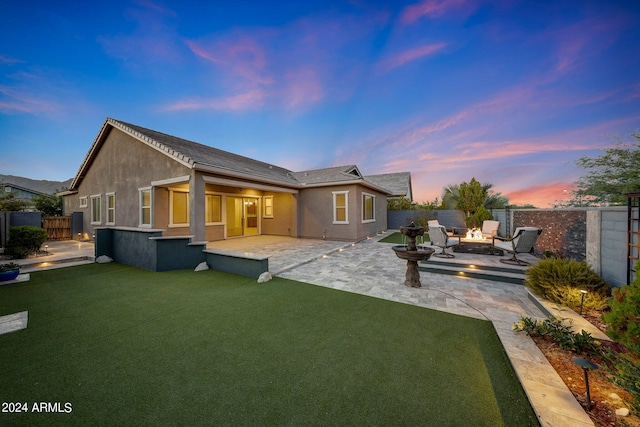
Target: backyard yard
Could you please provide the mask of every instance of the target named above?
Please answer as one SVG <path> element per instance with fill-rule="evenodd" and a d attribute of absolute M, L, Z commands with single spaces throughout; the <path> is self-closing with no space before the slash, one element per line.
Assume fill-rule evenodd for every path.
<path fill-rule="evenodd" d="M 209 270 L 203 272 L 181 271 L 154 273 L 114 263 L 96 264 L 32 273 L 30 282 L 0 286 L 0 315 L 29 310 L 28 329 L 0 336 L 0 425 L 347 425 L 530 426 L 539 425 L 490 322 L 277 278 L 261 285 L 248 278 Z"/>

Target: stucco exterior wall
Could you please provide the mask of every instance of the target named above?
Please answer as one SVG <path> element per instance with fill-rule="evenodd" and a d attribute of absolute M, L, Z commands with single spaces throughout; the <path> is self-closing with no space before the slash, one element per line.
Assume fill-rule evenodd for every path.
<path fill-rule="evenodd" d="M 95 227 L 104 227 L 106 223 L 106 193 L 115 192 L 116 198 L 115 226 L 138 227 L 139 217 L 139 188 L 151 186 L 151 182 L 190 174 L 190 169 L 154 149 L 116 129 L 112 129 L 79 186 L 77 194 L 65 197 L 65 215 L 74 212 L 83 212 L 83 227 L 85 231 L 85 236 L 92 236 Z M 101 224 L 96 225 L 91 224 L 91 202 L 89 198 L 94 195 L 101 195 Z M 83 196 L 88 197 L 87 207 L 80 208 L 79 199 Z"/>
<path fill-rule="evenodd" d="M 299 204 L 299 237 L 335 240 L 344 240 L 355 241 L 385 230 L 387 221 L 386 212 L 386 196 L 361 186 L 354 184 L 353 185 L 321 187 L 304 189 L 298 194 Z M 333 194 L 337 192 L 348 191 L 348 224 L 334 224 L 333 217 Z M 362 192 L 376 196 L 375 204 L 376 222 L 362 223 Z"/>
<path fill-rule="evenodd" d="M 293 220 L 294 216 L 292 214 L 297 207 L 296 201 L 293 195 L 289 193 L 284 193 L 264 192 L 262 196 L 273 196 L 273 218 L 264 217 L 264 205 L 262 205 L 261 213 L 262 217 L 262 233 L 270 235 L 293 236 Z"/>

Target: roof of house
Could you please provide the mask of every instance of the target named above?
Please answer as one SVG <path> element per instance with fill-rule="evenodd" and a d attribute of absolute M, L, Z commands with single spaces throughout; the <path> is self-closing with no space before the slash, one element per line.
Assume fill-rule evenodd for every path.
<path fill-rule="evenodd" d="M 107 118 L 69 188 L 73 190 L 77 188 L 104 142 L 112 129 L 116 128 L 183 164 L 188 167 L 214 173 L 279 184 L 294 188 L 302 188 L 306 186 L 328 185 L 335 183 L 357 182 L 385 193 L 392 193 L 386 187 L 376 184 L 373 180 L 365 179 L 355 165 L 351 165 L 321 169 L 298 172 L 294 172 L 284 168 L 232 153 L 209 146 L 110 118 Z"/>
<path fill-rule="evenodd" d="M 71 179 L 63 182 L 59 181 L 39 180 L 35 180 L 23 177 L 0 174 L 0 182 L 5 187 L 11 187 L 36 194 L 49 195 L 54 194 L 59 190 L 67 188 L 71 184 Z"/>
<path fill-rule="evenodd" d="M 396 173 L 392 173 L 366 176 L 364 178 L 376 185 L 389 190 L 392 196 L 396 196 L 398 197 L 403 196 L 412 200 L 412 195 L 411 176 L 410 172 L 400 172 Z"/>

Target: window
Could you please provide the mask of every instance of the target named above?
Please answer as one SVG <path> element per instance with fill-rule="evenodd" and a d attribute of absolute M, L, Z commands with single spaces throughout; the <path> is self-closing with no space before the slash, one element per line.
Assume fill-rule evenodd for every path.
<path fill-rule="evenodd" d="M 372 194 L 363 193 L 362 208 L 362 222 L 375 222 L 375 196 L 371 195 Z"/>
<path fill-rule="evenodd" d="M 273 196 L 264 196 L 264 218 L 273 218 Z"/>
<path fill-rule="evenodd" d="M 90 197 L 91 203 L 91 224 L 101 224 L 101 195 L 94 195 Z"/>
<path fill-rule="evenodd" d="M 109 225 L 115 225 L 115 193 L 111 192 L 113 193 L 107 193 L 106 196 L 106 210 L 107 208 L 106 217 L 106 224 Z"/>
<path fill-rule="evenodd" d="M 79 207 L 82 208 L 86 208 L 88 205 L 88 200 L 87 196 L 84 196 L 79 198 Z"/>
<path fill-rule="evenodd" d="M 333 198 L 334 224 L 348 224 L 348 191 L 341 192 L 333 192 Z"/>
<path fill-rule="evenodd" d="M 189 225 L 189 216 L 190 212 L 189 205 L 189 193 L 182 191 L 176 191 L 170 190 L 170 226 L 185 226 Z"/>
<path fill-rule="evenodd" d="M 140 201 L 140 218 L 139 223 L 141 227 L 151 227 L 152 209 L 152 197 L 151 188 L 143 188 L 139 189 Z"/>
<path fill-rule="evenodd" d="M 221 207 L 221 196 L 217 195 L 212 195 L 208 194 L 204 197 L 206 198 L 205 221 L 207 223 L 218 223 L 222 222 Z"/>

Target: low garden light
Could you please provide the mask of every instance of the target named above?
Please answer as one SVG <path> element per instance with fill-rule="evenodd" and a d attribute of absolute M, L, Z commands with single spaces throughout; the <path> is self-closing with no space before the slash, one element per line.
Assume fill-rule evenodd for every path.
<path fill-rule="evenodd" d="M 587 291 L 585 290 L 581 290 L 581 300 L 579 314 L 582 315 L 584 302 L 585 296 L 587 293 Z"/>
<path fill-rule="evenodd" d="M 588 375 L 588 371 L 591 369 L 596 370 L 598 369 L 598 365 L 585 358 L 573 358 L 572 361 L 578 365 L 583 369 L 584 373 L 586 390 L 587 408 L 589 411 L 591 408 L 591 401 L 589 384 Z"/>

